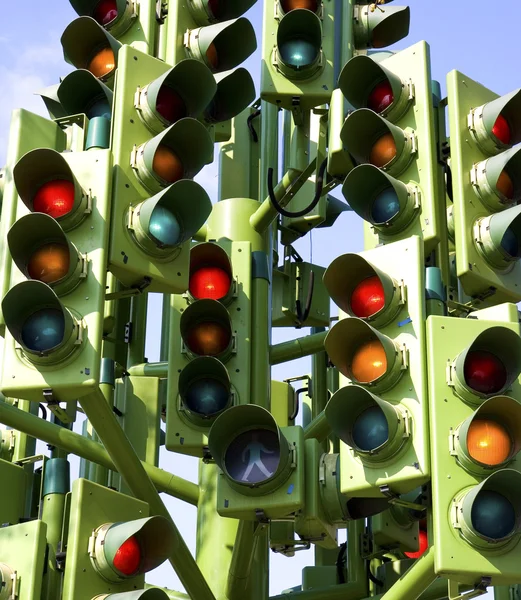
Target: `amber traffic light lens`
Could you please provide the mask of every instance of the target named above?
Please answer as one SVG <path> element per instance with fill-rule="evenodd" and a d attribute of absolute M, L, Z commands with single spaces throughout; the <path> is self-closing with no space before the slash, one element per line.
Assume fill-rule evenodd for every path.
<path fill-rule="evenodd" d="M 365 279 L 358 284 L 353 291 L 351 298 L 351 309 L 355 316 L 361 318 L 367 318 L 379 312 L 384 306 L 385 302 L 385 296 L 382 283 L 378 276 L 374 275 Z"/>
<path fill-rule="evenodd" d="M 230 341 L 230 333 L 228 328 L 222 324 L 217 322 L 206 321 L 197 323 L 188 331 L 185 341 L 189 349 L 197 355 L 216 356 L 225 351 L 229 345 Z"/>
<path fill-rule="evenodd" d="M 206 57 L 209 64 L 212 69 L 217 69 L 219 65 L 219 61 L 217 49 L 214 43 L 211 43 L 208 48 L 206 52 Z"/>
<path fill-rule="evenodd" d="M 53 243 L 48 243 L 37 249 L 31 256 L 28 262 L 27 269 L 30 278 L 36 280 L 49 284 L 58 281 L 67 275 L 69 268 L 70 261 L 69 250 L 67 246 L 63 244 Z"/>
<path fill-rule="evenodd" d="M 470 457 L 480 463 L 491 466 L 500 465 L 508 459 L 512 451 L 512 440 L 508 431 L 503 425 L 495 421 L 488 419 L 474 419 L 468 429 L 467 438 L 467 447 Z"/>
<path fill-rule="evenodd" d="M 508 199 L 512 200 L 514 196 L 514 185 L 512 180 L 508 173 L 504 169 L 500 174 L 497 181 L 496 185 L 496 189 Z"/>
<path fill-rule="evenodd" d="M 100 50 L 91 60 L 87 68 L 96 78 L 101 78 L 111 73 L 115 69 L 116 65 L 114 52 L 109 46 Z"/>
<path fill-rule="evenodd" d="M 316 13 L 318 9 L 319 4 L 317 0 L 282 0 L 280 3 L 282 9 L 284 13 L 294 10 L 299 9 L 306 9 Z"/>
<path fill-rule="evenodd" d="M 351 372 L 354 379 L 361 383 L 369 383 L 384 375 L 387 369 L 387 360 L 384 348 L 380 341 L 376 340 L 372 340 L 361 345 L 355 352 L 352 359 Z"/>
<path fill-rule="evenodd" d="M 183 177 L 183 166 L 178 156 L 168 147 L 162 144 L 158 146 L 154 155 L 152 167 L 157 176 L 170 183 L 174 183 Z"/>
<path fill-rule="evenodd" d="M 391 133 L 388 133 L 381 136 L 372 147 L 369 158 L 370 163 L 380 168 L 387 164 L 396 157 L 397 149 L 394 139 Z"/>

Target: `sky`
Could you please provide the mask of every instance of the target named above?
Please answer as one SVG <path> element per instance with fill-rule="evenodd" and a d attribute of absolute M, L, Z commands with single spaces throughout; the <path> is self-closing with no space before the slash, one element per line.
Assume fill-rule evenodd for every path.
<path fill-rule="evenodd" d="M 492 3 L 486 0 L 440 0 L 434 3 L 423 0 L 410 0 L 411 26 L 410 35 L 391 49 L 398 50 L 425 39 L 431 47 L 432 77 L 440 82 L 443 94 L 446 90 L 445 75 L 456 68 L 501 95 L 521 86 L 521 71 L 517 58 L 519 54 L 519 24 L 521 20 L 521 6 L 520 2 Z M 0 98 L 0 168 L 5 162 L 10 114 L 13 109 L 22 107 L 45 115 L 44 103 L 33 93 L 57 82 L 73 68 L 63 61 L 60 37 L 67 24 L 77 16 L 67 0 L 29 0 L 21 5 L 3 0 L 0 15 L 2 26 L 0 33 L 0 80 L 2 87 Z M 332 230 L 326 229 L 317 230 L 296 244 L 296 249 L 304 259 L 326 267 L 338 254 L 363 251 L 362 222 L 354 213 L 343 213 Z M 298 552 L 292 559 L 271 554 L 271 576 L 270 593 L 274 594 L 300 583 L 300 573 L 303 566 L 313 564 L 313 551 Z M 195 508 L 162 495 L 164 500 L 191 550 L 195 553 Z M 161 296 L 152 295 L 149 301 L 149 316 L 146 355 L 150 361 L 159 360 L 160 323 L 154 315 L 160 314 Z M 160 466 L 193 481 L 197 479 L 197 461 L 161 450 Z M 251 19 L 258 34 L 259 49 L 244 63 L 254 77 L 259 92 L 260 39 L 262 7 L 260 0 L 246 15 Z M 150 583 L 182 591 L 182 587 L 170 565 L 166 563 L 146 577 Z M 303 359 L 273 368 L 272 378 L 280 380 L 310 372 L 310 361 Z M 215 200 L 217 193 L 217 162 L 204 169 L 197 179 Z M 272 336 L 274 342 L 307 334 L 307 330 L 277 329 Z"/>

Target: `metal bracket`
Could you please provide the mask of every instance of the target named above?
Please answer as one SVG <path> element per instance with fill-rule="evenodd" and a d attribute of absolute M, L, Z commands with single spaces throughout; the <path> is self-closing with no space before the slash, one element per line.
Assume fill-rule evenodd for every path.
<path fill-rule="evenodd" d="M 274 553 L 278 553 L 282 554 L 286 556 L 292 556 L 295 552 L 310 549 L 311 545 L 310 541 L 297 541 L 279 546 L 271 547 L 271 549 Z M 319 542 L 320 540 L 323 538 L 319 538 Z"/>
<path fill-rule="evenodd" d="M 475 586 L 474 589 L 469 592 L 461 594 L 459 592 L 459 583 L 455 581 L 448 579 L 448 596 L 449 600 L 468 600 L 484 594 L 487 592 L 487 587 L 491 585 L 491 577 L 482 576 L 480 583 Z"/>
<path fill-rule="evenodd" d="M 168 3 L 161 0 L 156 0 L 156 21 L 159 25 L 163 25 L 168 14 Z"/>
<path fill-rule="evenodd" d="M 61 407 L 59 403 L 54 397 L 53 391 L 50 387 L 42 390 L 43 399 L 50 411 L 63 423 L 69 423 L 73 422 L 73 421 L 69 414 Z"/>
<path fill-rule="evenodd" d="M 128 289 L 110 293 L 105 296 L 105 301 L 112 300 L 116 300 L 130 297 L 134 297 L 139 295 L 143 293 L 150 285 L 152 281 L 152 278 L 145 276 L 142 281 L 134 285 Z"/>
<path fill-rule="evenodd" d="M 389 504 L 403 507 L 407 509 L 418 511 L 424 511 L 426 507 L 424 505 L 411 502 L 401 499 L 398 494 L 391 491 L 388 485 L 384 485 L 379 488 L 381 493 L 389 499 Z"/>

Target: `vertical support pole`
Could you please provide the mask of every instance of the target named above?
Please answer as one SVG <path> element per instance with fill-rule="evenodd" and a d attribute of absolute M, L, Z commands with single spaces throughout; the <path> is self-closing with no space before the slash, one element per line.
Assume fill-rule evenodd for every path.
<path fill-rule="evenodd" d="M 131 324 L 130 339 L 128 346 L 128 367 L 144 362 L 144 354 L 146 331 L 147 314 L 148 294 L 141 294 L 132 298 L 131 305 L 131 317 L 130 322 Z"/>

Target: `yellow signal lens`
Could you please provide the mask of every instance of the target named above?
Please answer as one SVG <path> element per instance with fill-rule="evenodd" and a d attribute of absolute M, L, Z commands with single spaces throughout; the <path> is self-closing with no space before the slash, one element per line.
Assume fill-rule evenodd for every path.
<path fill-rule="evenodd" d="M 31 256 L 28 262 L 27 269 L 30 278 L 34 280 L 38 280 L 48 284 L 58 281 L 68 274 L 70 260 L 68 247 L 63 244 L 50 243 L 44 245 L 36 250 Z"/>
<path fill-rule="evenodd" d="M 493 466 L 501 464 L 508 459 L 512 450 L 512 440 L 506 428 L 501 424 L 495 421 L 488 419 L 475 419 L 471 424 L 468 430 L 467 437 L 467 447 L 470 457 L 482 464 Z"/>
<path fill-rule="evenodd" d="M 387 360 L 383 345 L 377 340 L 372 340 L 360 346 L 353 355 L 351 367 L 351 371 L 354 379 L 361 383 L 369 383 L 375 380 L 385 373 L 387 369 Z"/>
<path fill-rule="evenodd" d="M 514 196 L 514 185 L 512 180 L 508 173 L 504 169 L 500 174 L 497 181 L 496 185 L 496 189 L 506 197 L 507 199 L 512 200 Z"/>
<path fill-rule="evenodd" d="M 101 78 L 109 74 L 115 69 L 116 65 L 114 52 L 109 46 L 100 50 L 91 60 L 88 66 L 88 70 L 97 78 Z"/>
<path fill-rule="evenodd" d="M 179 158 L 171 149 L 166 146 L 161 144 L 158 147 L 154 155 L 152 169 L 161 178 L 170 183 L 174 183 L 183 177 L 184 170 L 181 162 Z"/>
<path fill-rule="evenodd" d="M 384 166 L 392 160 L 394 159 L 397 153 L 397 146 L 391 133 L 387 133 L 380 137 L 372 147 L 369 158 L 370 163 L 380 168 Z"/>

